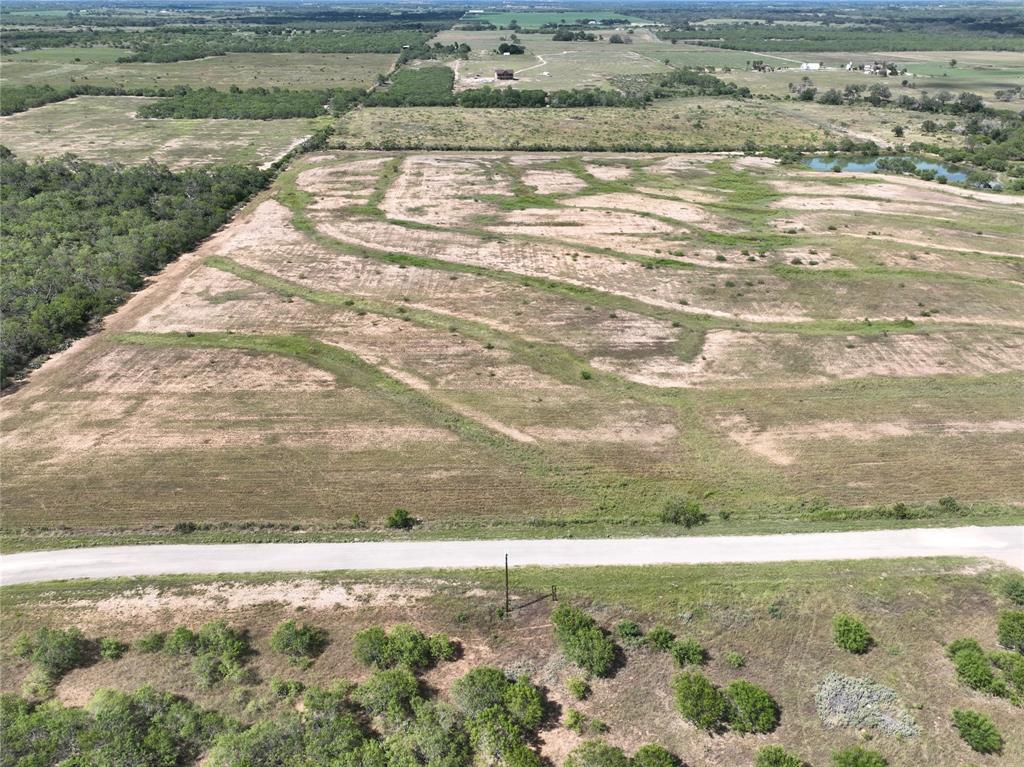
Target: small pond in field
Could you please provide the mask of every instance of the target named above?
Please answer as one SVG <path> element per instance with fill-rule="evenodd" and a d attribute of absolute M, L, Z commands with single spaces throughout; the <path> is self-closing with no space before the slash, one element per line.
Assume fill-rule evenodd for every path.
<path fill-rule="evenodd" d="M 880 158 L 876 157 L 870 158 L 842 159 L 822 157 L 813 157 L 805 160 L 804 164 L 813 170 L 832 171 L 837 164 L 842 171 L 855 172 L 879 172 L 878 163 Z M 912 157 L 886 158 L 892 160 L 897 159 L 906 161 L 912 164 L 916 171 L 930 171 L 934 173 L 936 178 L 945 178 L 948 182 L 963 183 L 967 181 L 967 173 L 942 164 Z"/>

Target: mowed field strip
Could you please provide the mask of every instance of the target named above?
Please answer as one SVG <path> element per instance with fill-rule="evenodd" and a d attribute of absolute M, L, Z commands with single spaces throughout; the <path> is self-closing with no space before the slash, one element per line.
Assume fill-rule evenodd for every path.
<path fill-rule="evenodd" d="M 657 516 L 666 497 L 697 497 L 711 517 L 708 533 L 783 531 L 849 524 L 909 524 L 915 519 L 956 520 L 967 503 L 978 518 L 1019 520 L 1024 484 L 1017 457 L 1024 448 L 1024 248 L 1020 247 L 1024 197 L 959 190 L 908 178 L 822 173 L 729 155 L 324 152 L 302 158 L 219 234 L 169 268 L 107 321 L 106 329 L 50 361 L 4 403 L 5 533 L 45 536 L 60 524 L 73 533 L 115 528 L 130 533 L 190 522 L 230 528 L 258 520 L 298 534 L 359 534 L 402 506 L 423 520 L 424 535 L 500 537 L 667 530 Z"/>

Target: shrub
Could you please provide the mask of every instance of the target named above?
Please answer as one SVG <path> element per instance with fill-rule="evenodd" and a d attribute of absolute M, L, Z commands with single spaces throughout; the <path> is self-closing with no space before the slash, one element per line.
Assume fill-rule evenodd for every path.
<path fill-rule="evenodd" d="M 859 654 L 866 653 L 872 646 L 873 640 L 865 625 L 858 619 L 848 614 L 840 614 L 833 619 L 833 640 L 837 646 L 852 653 Z"/>
<path fill-rule="evenodd" d="M 953 723 L 963 740 L 976 752 L 986 754 L 997 753 L 1002 750 L 1003 738 L 991 720 L 982 714 L 972 710 L 953 710 Z"/>
<path fill-rule="evenodd" d="M 951 643 L 947 649 L 947 655 L 952 659 L 957 679 L 962 683 L 970 688 L 1003 697 L 1007 696 L 1007 691 L 1003 682 L 995 676 L 991 663 L 976 640 L 968 638 L 962 638 Z"/>
<path fill-rule="evenodd" d="M 1001 611 L 998 618 L 997 633 L 999 644 L 1008 649 L 1024 654 L 1024 610 Z"/>
<path fill-rule="evenodd" d="M 481 666 L 473 669 L 453 683 L 450 692 L 451 701 L 468 717 L 473 717 L 490 708 L 503 706 L 506 691 L 511 683 L 505 673 L 498 668 L 486 666 Z"/>
<path fill-rule="evenodd" d="M 16 654 L 31 661 L 33 665 L 55 682 L 72 669 L 85 665 L 90 661 L 94 647 L 93 643 L 86 639 L 80 630 L 74 627 L 64 630 L 41 627 L 33 634 L 19 636 L 14 648 Z"/>
<path fill-rule="evenodd" d="M 802 759 L 786 751 L 783 747 L 776 745 L 770 745 L 762 748 L 758 751 L 756 756 L 755 767 L 804 767 L 805 763 Z"/>
<path fill-rule="evenodd" d="M 585 679 L 578 677 L 572 677 L 567 680 L 566 685 L 568 691 L 573 698 L 580 701 L 584 700 L 590 695 L 590 687 Z"/>
<path fill-rule="evenodd" d="M 646 642 L 652 647 L 658 650 L 665 651 L 670 651 L 675 640 L 675 635 L 666 627 L 660 624 L 652 627 L 646 636 Z"/>
<path fill-rule="evenodd" d="M 298 680 L 284 680 L 274 676 L 270 681 L 270 688 L 272 695 L 278 698 L 287 699 L 295 698 L 305 690 L 305 684 Z"/>
<path fill-rule="evenodd" d="M 212 653 L 203 653 L 194 658 L 191 668 L 201 689 L 209 689 L 227 676 L 228 668 L 223 659 Z"/>
<path fill-rule="evenodd" d="M 1018 573 L 1007 575 L 1003 582 L 1002 587 L 1003 594 L 1016 605 L 1024 607 L 1024 575 Z"/>
<path fill-rule="evenodd" d="M 677 708 L 686 720 L 703 730 L 713 732 L 721 730 L 728 721 L 730 707 L 730 703 L 722 691 L 701 674 L 695 672 L 681 674 L 676 677 L 674 685 Z"/>
<path fill-rule="evenodd" d="M 831 760 L 834 767 L 888 767 L 888 762 L 879 752 L 858 746 L 850 746 L 832 754 Z"/>
<path fill-rule="evenodd" d="M 663 747 L 657 744 L 647 744 L 640 747 L 633 756 L 632 763 L 632 767 L 680 767 L 680 759 Z"/>
<path fill-rule="evenodd" d="M 630 761 L 621 749 L 596 740 L 590 740 L 579 745 L 568 754 L 564 762 L 564 767 L 630 767 Z"/>
<path fill-rule="evenodd" d="M 183 656 L 196 654 L 199 642 L 198 637 L 195 633 L 186 627 L 180 625 L 167 634 L 162 646 L 162 650 L 167 654 Z"/>
<path fill-rule="evenodd" d="M 109 660 L 116 660 L 120 658 L 127 652 L 128 648 L 127 644 L 115 638 L 109 637 L 104 637 L 99 640 L 99 653 L 102 658 Z"/>
<path fill-rule="evenodd" d="M 233 628 L 223 620 L 215 620 L 207 623 L 200 627 L 198 634 L 198 652 L 203 653 L 209 653 L 219 656 L 226 664 L 235 665 L 243 663 L 253 652 L 246 631 Z"/>
<path fill-rule="evenodd" d="M 528 732 L 535 732 L 545 719 L 545 700 L 539 689 L 532 684 L 527 677 L 520 677 L 506 688 L 503 698 L 504 707 L 516 722 Z"/>
<path fill-rule="evenodd" d="M 731 667 L 735 669 L 743 668 L 746 664 L 745 656 L 736 651 L 728 651 L 725 655 L 725 662 Z"/>
<path fill-rule="evenodd" d="M 675 497 L 666 501 L 661 511 L 661 521 L 666 523 L 681 524 L 688 529 L 708 522 L 708 515 L 702 511 L 700 506 L 696 501 L 683 497 Z"/>
<path fill-rule="evenodd" d="M 359 632 L 354 636 L 354 656 L 363 663 L 381 668 L 405 667 L 417 672 L 426 670 L 441 660 L 453 660 L 457 654 L 457 647 L 445 634 L 438 634 L 431 637 L 408 625 L 400 625 L 393 628 L 390 634 L 379 627 L 372 627 Z"/>
<path fill-rule="evenodd" d="M 643 642 L 644 638 L 643 632 L 638 624 L 631 620 L 623 620 L 616 625 L 615 634 L 626 644 L 632 646 L 637 646 Z"/>
<path fill-rule="evenodd" d="M 293 620 L 288 620 L 281 623 L 272 634 L 270 643 L 273 650 L 287 656 L 292 664 L 306 667 L 311 664 L 313 659 L 322 653 L 328 643 L 328 635 L 325 630 L 306 624 L 298 624 Z"/>
<path fill-rule="evenodd" d="M 149 653 L 160 652 L 163 648 L 166 638 L 166 633 L 162 632 L 150 632 L 139 638 L 135 643 L 136 649 L 144 653 Z"/>
<path fill-rule="evenodd" d="M 578 710 L 570 708 L 566 712 L 564 718 L 564 726 L 568 729 L 582 736 L 586 722 L 585 717 Z"/>
<path fill-rule="evenodd" d="M 393 529 L 408 530 L 419 524 L 420 520 L 413 516 L 405 508 L 396 508 L 391 512 L 386 521 L 386 526 Z"/>
<path fill-rule="evenodd" d="M 551 616 L 555 629 L 555 635 L 566 657 L 594 676 L 605 676 L 611 671 L 615 658 L 615 645 L 605 634 L 591 617 L 583 611 L 563 603 L 553 611 Z"/>
<path fill-rule="evenodd" d="M 685 638 L 687 639 L 678 640 L 673 643 L 671 649 L 672 654 L 677 663 L 680 667 L 684 667 L 688 664 L 697 665 L 703 665 L 707 659 L 707 652 L 701 644 L 692 638 Z"/>
<path fill-rule="evenodd" d="M 779 707 L 771 695 L 758 686 L 742 680 L 738 680 L 731 683 L 725 690 L 734 707 L 729 721 L 735 730 L 742 733 L 769 733 L 777 727 L 779 720 Z"/>
<path fill-rule="evenodd" d="M 412 713 L 413 702 L 421 699 L 419 681 L 406 669 L 395 668 L 377 671 L 368 679 L 356 688 L 351 697 L 370 715 L 381 717 L 386 723 L 397 724 L 408 718 Z"/>

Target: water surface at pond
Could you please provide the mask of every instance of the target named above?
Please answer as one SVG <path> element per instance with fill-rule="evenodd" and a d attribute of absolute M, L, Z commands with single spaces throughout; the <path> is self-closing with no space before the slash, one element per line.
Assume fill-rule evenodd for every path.
<path fill-rule="evenodd" d="M 831 171 L 837 164 L 843 171 L 852 172 L 882 172 L 877 169 L 878 158 L 861 158 L 853 160 L 841 160 L 822 157 L 814 157 L 804 161 L 805 165 L 815 170 Z M 929 170 L 935 172 L 936 176 L 951 182 L 962 183 L 967 180 L 967 174 L 944 165 L 911 157 L 900 158 L 910 160 L 917 170 Z"/>

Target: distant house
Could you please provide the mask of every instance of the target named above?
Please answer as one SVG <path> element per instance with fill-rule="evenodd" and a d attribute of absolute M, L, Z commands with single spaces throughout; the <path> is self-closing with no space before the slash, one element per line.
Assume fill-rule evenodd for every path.
<path fill-rule="evenodd" d="M 514 80 L 514 71 L 511 69 L 495 69 L 496 80 Z"/>
<path fill-rule="evenodd" d="M 800 69 L 807 71 L 816 71 L 822 69 L 822 64 L 819 62 L 806 62 L 801 64 Z"/>

